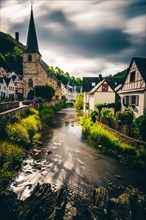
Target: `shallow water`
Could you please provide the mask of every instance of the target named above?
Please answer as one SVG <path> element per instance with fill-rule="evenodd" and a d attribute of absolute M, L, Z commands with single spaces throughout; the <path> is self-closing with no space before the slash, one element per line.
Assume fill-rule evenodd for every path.
<path fill-rule="evenodd" d="M 86 195 L 95 187 L 102 186 L 107 187 L 114 194 L 122 191 L 126 186 L 131 185 L 138 188 L 143 191 L 145 190 L 145 186 L 146 178 L 139 173 L 136 173 L 134 170 L 120 164 L 118 160 L 112 157 L 100 154 L 94 147 L 82 138 L 82 128 L 75 117 L 75 111 L 72 107 L 61 111 L 58 113 L 53 121 L 52 125 L 44 127 L 42 137 L 43 147 L 34 147 L 29 150 L 28 156 L 23 163 L 22 169 L 15 181 L 11 184 L 10 188 L 17 193 L 20 199 L 24 199 L 29 196 L 34 187 L 39 183 L 51 183 L 53 190 L 56 190 L 64 183 L 74 190 L 78 189 L 81 192 Z"/>

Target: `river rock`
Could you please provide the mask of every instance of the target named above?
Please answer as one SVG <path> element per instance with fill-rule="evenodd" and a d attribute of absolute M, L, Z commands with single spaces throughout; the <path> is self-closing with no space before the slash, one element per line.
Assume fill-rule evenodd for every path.
<path fill-rule="evenodd" d="M 77 192 L 74 186 L 73 193 L 71 193 L 72 189 L 64 185 L 57 191 L 53 191 L 50 184 L 42 184 L 44 185 L 37 184 L 33 190 L 30 196 L 23 201 L 18 200 L 17 195 L 11 191 L 1 192 L 0 195 L 0 220 L 10 220 L 12 219 L 17 220 L 21 219 L 50 220 L 99 220 L 108 220 L 106 219 L 115 220 L 144 220 L 146 215 L 146 196 L 133 187 L 127 187 L 123 193 L 115 198 L 109 198 L 108 190 L 102 187 L 96 188 L 93 193 L 93 195 L 86 198 L 78 191 Z M 31 183 L 28 187 L 32 187 Z"/>

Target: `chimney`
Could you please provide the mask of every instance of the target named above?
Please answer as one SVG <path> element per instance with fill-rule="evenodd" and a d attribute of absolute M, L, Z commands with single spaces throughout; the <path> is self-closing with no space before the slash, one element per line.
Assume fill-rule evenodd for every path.
<path fill-rule="evenodd" d="M 15 32 L 15 39 L 18 43 L 19 41 L 19 32 Z"/>
<path fill-rule="evenodd" d="M 102 80 L 103 79 L 102 74 L 99 74 L 99 80 Z"/>

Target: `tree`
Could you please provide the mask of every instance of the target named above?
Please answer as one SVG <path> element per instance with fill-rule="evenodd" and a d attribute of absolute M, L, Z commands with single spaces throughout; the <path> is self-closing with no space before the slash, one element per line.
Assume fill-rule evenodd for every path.
<path fill-rule="evenodd" d="M 33 99 L 34 97 L 37 98 L 41 98 L 47 100 L 45 101 L 50 101 L 55 94 L 55 90 L 50 86 L 48 85 L 44 85 L 42 86 L 36 86 L 32 89 L 29 91 L 28 95 L 28 99 Z"/>
<path fill-rule="evenodd" d="M 40 97 L 47 100 L 48 101 L 50 101 L 55 94 L 55 90 L 50 86 L 49 85 L 45 85 L 43 86 L 36 86 L 34 87 L 35 95 L 36 97 Z"/>
<path fill-rule="evenodd" d="M 82 110 L 83 108 L 83 94 L 79 94 L 76 99 L 75 104 L 74 102 L 74 107 L 78 110 Z"/>

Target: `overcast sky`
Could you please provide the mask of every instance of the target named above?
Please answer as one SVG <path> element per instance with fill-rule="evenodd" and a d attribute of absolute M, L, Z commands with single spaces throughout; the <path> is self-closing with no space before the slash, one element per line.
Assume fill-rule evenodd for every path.
<path fill-rule="evenodd" d="M 132 57 L 146 57 L 146 0 L 38 0 L 34 1 L 33 12 L 34 10 L 35 23 L 40 51 L 42 55 L 42 59 L 49 65 L 53 66 L 57 66 L 75 76 L 98 76 L 98 74 L 109 75 L 123 70 L 128 67 Z M 8 33 L 14 36 L 17 31 L 20 33 L 20 41 L 26 45 L 27 34 L 30 15 L 30 0 L 1 0 L 1 6 L 0 13 L 1 19 L 1 31 Z"/>

